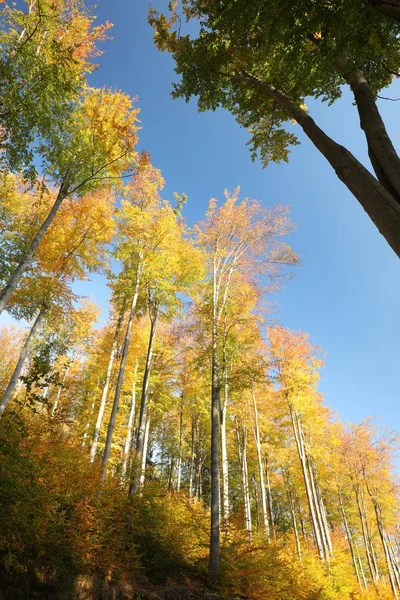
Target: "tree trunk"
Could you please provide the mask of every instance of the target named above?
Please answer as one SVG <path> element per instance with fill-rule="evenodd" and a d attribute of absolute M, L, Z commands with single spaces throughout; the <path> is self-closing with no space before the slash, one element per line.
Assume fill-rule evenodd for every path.
<path fill-rule="evenodd" d="M 140 468 L 144 446 L 148 390 L 149 384 L 153 353 L 153 348 L 157 322 L 158 314 L 158 306 L 156 306 L 153 317 L 151 317 L 151 323 L 148 347 L 142 385 L 141 400 L 136 445 L 136 449 L 134 467 L 136 466 L 136 472 L 133 473 L 133 480 L 128 491 L 130 495 L 135 495 L 138 488 L 140 476 Z"/>
<path fill-rule="evenodd" d="M 183 451 L 183 424 L 184 402 L 184 396 L 182 392 L 181 399 L 180 413 L 179 424 L 179 449 L 177 469 L 177 476 L 176 491 L 179 492 L 181 487 L 181 473 L 182 469 Z"/>
<path fill-rule="evenodd" d="M 0 418 L 1 418 L 8 403 L 16 386 L 33 341 L 35 335 L 42 322 L 47 309 L 42 306 L 31 328 L 21 352 L 15 368 L 10 380 L 6 388 L 0 404 Z"/>
<path fill-rule="evenodd" d="M 270 535 L 269 526 L 267 506 L 265 486 L 264 479 L 264 471 L 262 458 L 260 437 L 258 415 L 258 411 L 256 399 L 254 389 L 252 395 L 253 399 L 253 403 L 255 423 L 254 432 L 256 444 L 258 464 L 260 485 L 261 495 L 261 503 L 263 523 L 266 537 L 268 541 Z"/>
<path fill-rule="evenodd" d="M 269 463 L 268 458 L 269 457 L 265 456 L 265 465 L 266 483 L 267 501 L 269 528 L 273 538 L 276 539 L 276 535 L 275 530 L 273 514 L 272 495 L 271 489 L 270 476 Z"/>
<path fill-rule="evenodd" d="M 137 268 L 134 293 L 132 298 L 129 316 L 125 335 L 120 365 L 116 387 L 111 415 L 108 427 L 104 451 L 102 461 L 102 469 L 101 478 L 104 482 L 106 474 L 108 461 L 111 449 L 112 440 L 119 406 L 119 402 L 121 393 L 130 341 L 133 322 L 136 313 L 136 309 L 139 292 L 140 279 L 141 275 L 141 264 L 139 261 Z"/>
<path fill-rule="evenodd" d="M 216 295 L 214 290 L 214 309 L 212 331 L 212 378 L 211 401 L 211 509 L 210 532 L 209 576 L 210 582 L 216 585 L 219 575 L 220 549 L 220 489 L 219 466 L 219 435 L 220 413 L 220 388 L 221 388 L 219 367 L 218 350 L 218 331 L 216 311 Z"/>
<path fill-rule="evenodd" d="M 400 205 L 396 200 L 351 153 L 343 146 L 337 143 L 323 132 L 305 110 L 295 104 L 291 98 L 275 87 L 244 71 L 241 76 L 235 77 L 258 88 L 272 98 L 284 109 L 288 116 L 296 120 L 307 136 L 331 165 L 340 179 L 358 200 L 373 222 L 397 255 L 400 257 Z"/>
<path fill-rule="evenodd" d="M 101 399 L 93 436 L 92 443 L 90 449 L 90 461 L 93 462 L 95 458 L 99 438 L 108 395 L 109 386 L 111 378 L 114 363 L 117 351 L 118 341 L 124 315 L 124 307 L 123 307 L 118 317 L 111 350 Z"/>
<path fill-rule="evenodd" d="M 384 16 L 394 20 L 400 22 L 400 0 L 363 0 L 372 7 L 380 12 Z"/>
<path fill-rule="evenodd" d="M 353 544 L 353 539 L 347 519 L 340 489 L 338 489 L 338 494 L 341 511 L 342 515 L 343 523 L 352 559 L 354 569 L 359 586 L 362 592 L 362 587 L 357 560 Z"/>
<path fill-rule="evenodd" d="M 16 288 L 21 278 L 34 255 L 38 247 L 40 242 L 51 225 L 61 204 L 66 197 L 67 191 L 65 183 L 63 182 L 60 187 L 57 197 L 48 215 L 40 227 L 21 260 L 15 269 L 8 282 L 0 294 L 0 315 L 4 309 L 5 309 L 12 294 Z"/>
<path fill-rule="evenodd" d="M 64 387 L 64 383 L 68 373 L 69 369 L 69 367 L 64 370 L 64 371 L 59 387 L 57 391 L 56 398 L 52 407 L 50 415 L 52 419 L 53 418 L 58 408 L 61 397 L 62 391 Z"/>
<path fill-rule="evenodd" d="M 354 95 L 360 119 L 360 124 L 366 136 L 370 158 L 377 177 L 380 182 L 395 199 L 400 203 L 400 159 L 392 143 L 380 114 L 374 97 L 368 82 L 362 73 L 355 69 L 347 78 Z"/>
<path fill-rule="evenodd" d="M 397 600 L 398 596 L 395 575 L 393 571 L 390 555 L 386 540 L 386 536 L 382 519 L 381 510 L 379 505 L 375 497 L 374 498 L 370 492 L 370 495 L 374 509 L 378 530 L 380 536 L 385 558 L 389 579 L 393 595 Z"/>
<path fill-rule="evenodd" d="M 286 476 L 286 489 L 289 502 L 290 510 L 292 519 L 292 523 L 295 537 L 296 549 L 298 557 L 300 562 L 302 561 L 302 557 L 301 548 L 298 531 L 296 515 L 295 508 L 292 491 L 291 491 L 289 478 L 290 477 Z"/>
<path fill-rule="evenodd" d="M 143 489 L 145 479 L 146 467 L 148 447 L 150 427 L 150 415 L 147 415 L 146 420 L 144 436 L 143 447 L 143 451 L 141 459 L 139 485 L 139 489 Z"/>
<path fill-rule="evenodd" d="M 189 477 L 189 496 L 192 497 L 195 493 L 195 489 L 194 491 L 193 486 L 195 471 L 195 467 L 196 445 L 197 419 L 197 415 L 192 415 L 191 448 L 190 472 Z"/>
<path fill-rule="evenodd" d="M 128 419 L 127 430 L 124 447 L 123 454 L 123 458 L 121 472 L 122 477 L 125 477 L 127 471 L 128 461 L 131 449 L 132 448 L 133 430 L 135 416 L 136 402 L 136 382 L 138 366 L 138 359 L 136 359 L 135 364 L 133 380 L 132 392 L 131 399 L 131 405 Z"/>
<path fill-rule="evenodd" d="M 226 428 L 227 401 L 228 397 L 228 385 L 226 380 L 224 383 L 224 398 L 220 413 L 221 441 L 221 452 L 222 474 L 222 495 L 223 517 L 225 526 L 229 526 L 229 481 L 228 458 L 227 451 Z"/>
<path fill-rule="evenodd" d="M 371 544 L 370 539 L 365 520 L 363 506 L 361 503 L 360 493 L 356 488 L 355 492 L 356 496 L 356 501 L 361 524 L 365 551 L 370 572 L 373 583 L 377 585 L 379 578 L 379 574 L 377 570 L 376 564 L 370 545 Z"/>
<path fill-rule="evenodd" d="M 240 426 L 236 419 L 236 429 L 238 444 L 239 461 L 241 466 L 242 484 L 243 497 L 245 513 L 245 527 L 248 533 L 250 541 L 252 538 L 252 524 L 251 513 L 250 496 L 248 472 L 247 457 L 247 432 L 244 426 Z"/>
<path fill-rule="evenodd" d="M 295 440 L 301 465 L 304 483 L 309 507 L 309 512 L 314 534 L 315 544 L 321 559 L 327 559 L 326 550 L 322 538 L 314 501 L 307 465 L 306 454 L 303 439 L 301 435 L 301 427 L 297 415 L 294 411 L 290 401 L 289 404 L 289 410 L 292 422 Z"/>

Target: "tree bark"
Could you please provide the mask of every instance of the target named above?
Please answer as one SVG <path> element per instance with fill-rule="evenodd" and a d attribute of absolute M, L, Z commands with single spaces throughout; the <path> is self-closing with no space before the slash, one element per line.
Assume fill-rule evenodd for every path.
<path fill-rule="evenodd" d="M 249 483 L 247 459 L 247 431 L 243 425 L 240 426 L 238 421 L 236 418 L 236 429 L 238 444 L 239 461 L 241 466 L 242 484 L 243 497 L 245 513 L 245 527 L 248 533 L 250 541 L 252 538 L 252 522 L 251 513 L 250 496 Z"/>
<path fill-rule="evenodd" d="M 400 22 L 400 0 L 364 0 L 366 3 L 386 17 L 394 20 Z"/>
<path fill-rule="evenodd" d="M 219 573 L 220 551 L 220 489 L 219 466 L 219 435 L 220 413 L 220 396 L 221 388 L 218 351 L 217 297 L 216 288 L 216 279 L 214 273 L 213 310 L 212 337 L 212 375 L 211 398 L 211 509 L 210 532 L 209 575 L 210 582 L 215 585 L 218 581 Z"/>
<path fill-rule="evenodd" d="M 141 458 L 140 472 L 139 485 L 139 489 L 143 488 L 145 480 L 146 468 L 147 457 L 149 437 L 150 427 L 150 415 L 147 415 L 146 420 L 143 445 L 143 450 Z"/>
<path fill-rule="evenodd" d="M 257 453 L 258 464 L 260 485 L 261 495 L 261 503 L 263 523 L 265 534 L 268 541 L 270 536 L 268 515 L 267 506 L 265 486 L 264 477 L 264 472 L 261 448 L 260 435 L 259 428 L 258 411 L 255 393 L 253 389 L 252 395 L 253 403 L 255 424 L 254 431 Z"/>
<path fill-rule="evenodd" d="M 276 535 L 274 523 L 273 513 L 272 496 L 270 478 L 270 473 L 268 457 L 265 455 L 265 467 L 266 483 L 267 501 L 269 528 L 273 538 L 276 539 Z"/>
<path fill-rule="evenodd" d="M 293 498 L 293 495 L 290 484 L 289 477 L 287 474 L 284 477 L 286 481 L 286 489 L 289 502 L 290 510 L 292 519 L 292 523 L 295 537 L 296 549 L 298 557 L 300 562 L 302 561 L 302 557 L 300 541 L 298 531 L 296 515 L 295 506 Z"/>
<path fill-rule="evenodd" d="M 353 543 L 353 539 L 347 519 L 344 506 L 342 495 L 340 489 L 338 489 L 338 494 L 341 511 L 343 523 L 352 559 L 354 569 L 359 586 L 362 592 L 362 586 L 357 562 L 357 558 L 355 552 Z"/>
<path fill-rule="evenodd" d="M 0 315 L 4 309 L 5 309 L 12 294 L 16 288 L 21 278 L 33 257 L 38 247 L 40 242 L 50 227 L 63 201 L 67 195 L 66 183 L 63 182 L 60 187 L 57 197 L 48 215 L 41 225 L 39 229 L 30 244 L 24 255 L 15 269 L 8 282 L 0 294 Z"/>
<path fill-rule="evenodd" d="M 139 262 L 137 266 L 135 287 L 131 303 L 130 312 L 127 325 L 124 341 L 120 365 L 116 387 L 111 415 L 108 427 L 104 451 L 102 461 L 102 469 L 101 478 L 103 482 L 105 479 L 112 441 L 119 405 L 120 396 L 125 372 L 125 369 L 131 336 L 133 322 L 136 313 L 136 309 L 139 291 L 141 272 L 141 263 Z"/>
<path fill-rule="evenodd" d="M 93 436 L 92 443 L 90 449 L 90 461 L 93 462 L 95 458 L 99 438 L 104 414 L 106 406 L 108 393 L 112 372 L 117 351 L 118 341 L 124 315 L 124 307 L 123 307 L 118 317 L 111 350 L 105 379 L 98 413 Z"/>
<path fill-rule="evenodd" d="M 183 392 L 181 396 L 181 401 L 179 421 L 179 449 L 177 469 L 177 476 L 176 491 L 179 492 L 181 487 L 181 474 L 182 470 L 183 450 L 183 424 L 184 402 L 184 397 Z"/>
<path fill-rule="evenodd" d="M 226 427 L 227 404 L 228 398 L 228 384 L 226 380 L 226 374 L 224 374 L 224 397 L 220 413 L 221 441 L 221 452 L 222 474 L 222 495 L 223 517 L 225 526 L 229 526 L 229 474 L 227 450 Z"/>
<path fill-rule="evenodd" d="M 127 471 L 128 461 L 131 449 L 132 448 L 133 430 L 135 416 L 136 402 L 136 382 L 138 366 L 138 359 L 136 359 L 135 364 L 133 380 L 132 392 L 131 399 L 131 405 L 128 420 L 127 429 L 123 453 L 123 458 L 121 472 L 122 477 L 125 477 Z"/>
<path fill-rule="evenodd" d="M 289 410 L 292 422 L 295 440 L 301 465 L 304 483 L 309 507 L 309 511 L 314 534 L 315 544 L 317 548 L 319 556 L 323 560 L 327 558 L 326 552 L 321 533 L 320 525 L 318 521 L 315 504 L 310 482 L 310 478 L 307 466 L 307 459 L 304 445 L 304 441 L 301 434 L 301 427 L 297 415 L 289 401 Z"/>
<path fill-rule="evenodd" d="M 295 104 L 291 98 L 272 85 L 263 81 L 247 72 L 243 72 L 240 76 L 232 77 L 250 84 L 265 92 L 268 96 L 272 98 L 284 109 L 288 116 L 296 120 L 302 128 L 304 132 L 331 165 L 340 179 L 358 200 L 380 232 L 398 256 L 400 257 L 400 205 L 396 200 L 351 153 L 348 149 L 337 143 L 323 132 L 305 110 Z"/>
<path fill-rule="evenodd" d="M 153 316 L 151 319 L 151 323 L 148 347 L 142 385 L 141 400 L 136 445 L 135 461 L 136 467 L 136 472 L 133 473 L 133 480 L 129 489 L 129 495 L 135 495 L 137 491 L 140 481 L 140 467 L 143 453 L 146 421 L 147 401 L 149 384 L 153 353 L 153 348 L 157 322 L 158 314 L 158 306 L 156 306 Z"/>
<path fill-rule="evenodd" d="M 360 119 L 360 124 L 365 134 L 367 140 L 370 159 L 378 180 L 397 201 L 400 202 L 400 159 L 387 132 L 385 125 L 380 114 L 373 94 L 368 82 L 362 73 L 355 69 L 347 78 L 354 95 Z"/>
<path fill-rule="evenodd" d="M 0 418 L 1 418 L 17 384 L 34 338 L 43 320 L 46 311 L 46 307 L 42 307 L 37 315 L 22 349 L 13 373 L 9 382 L 6 388 L 0 404 Z"/>

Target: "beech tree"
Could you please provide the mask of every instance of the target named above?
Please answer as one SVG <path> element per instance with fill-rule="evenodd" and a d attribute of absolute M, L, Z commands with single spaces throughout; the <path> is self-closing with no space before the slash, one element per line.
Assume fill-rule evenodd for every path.
<path fill-rule="evenodd" d="M 2 151 L 1 161 L 2 169 L 22 173 L 33 181 L 37 176 L 34 157 L 43 145 L 51 142 L 55 127 L 67 121 L 85 84 L 85 78 L 95 67 L 92 61 L 99 53 L 96 43 L 104 41 L 111 24 L 94 26 L 95 17 L 82 0 L 64 0 L 56 2 L 49 0 L 25 0 L 17 5 L 10 2 L 3 2 L 0 14 L 1 81 L 0 86 L 0 147 Z"/>
<path fill-rule="evenodd" d="M 150 10 L 150 22 L 155 29 L 155 41 L 160 49 L 171 51 L 176 62 L 176 70 L 182 79 L 174 86 L 173 97 L 198 97 L 199 110 L 214 109 L 222 105 L 250 132 L 253 158 L 259 153 L 264 164 L 288 160 L 288 145 L 297 143 L 296 137 L 284 124 L 289 120 L 296 120 L 306 135 L 332 166 L 338 176 L 354 195 L 395 252 L 400 256 L 399 159 L 381 118 L 375 100 L 379 91 L 388 85 L 399 69 L 398 23 L 381 15 L 385 3 L 359 2 L 324 3 L 311 0 L 304 2 L 259 2 L 211 3 L 200 0 L 184 0 L 182 4 L 183 15 L 189 21 L 198 21 L 199 36 L 182 35 L 177 3 L 172 4 L 170 17 Z M 342 84 L 351 85 L 376 178 L 354 156 L 350 151 L 327 135 L 310 116 L 304 104 L 305 97 L 311 95 L 332 102 L 340 96 Z"/>
<path fill-rule="evenodd" d="M 279 267 L 295 262 L 296 258 L 288 245 L 279 239 L 291 229 L 286 215 L 288 210 L 278 206 L 271 210 L 263 209 L 258 201 L 252 200 L 239 201 L 239 188 L 232 194 L 225 193 L 226 202 L 219 208 L 215 199 L 210 201 L 205 221 L 198 225 L 197 243 L 205 249 L 207 253 L 209 286 L 212 379 L 211 410 L 211 526 L 209 574 L 212 581 L 217 582 L 219 569 L 220 523 L 219 439 L 220 431 L 221 388 L 222 384 L 220 361 L 222 317 L 230 298 L 235 272 L 246 274 L 249 278 L 253 274 L 272 274 L 279 271 Z"/>
<path fill-rule="evenodd" d="M 87 88 L 79 103 L 71 114 L 67 123 L 58 123 L 53 141 L 42 148 L 46 175 L 51 178 L 54 185 L 58 185 L 58 190 L 45 218 L 36 229 L 34 235 L 25 246 L 18 263 L 10 275 L 0 294 L 0 313 L 4 310 L 14 290 L 36 253 L 40 243 L 51 225 L 61 205 L 66 198 L 79 198 L 82 194 L 94 191 L 114 179 L 118 181 L 121 176 L 134 169 L 136 157 L 135 146 L 137 139 L 137 116 L 138 110 L 133 108 L 131 99 L 126 95 L 121 93 Z"/>

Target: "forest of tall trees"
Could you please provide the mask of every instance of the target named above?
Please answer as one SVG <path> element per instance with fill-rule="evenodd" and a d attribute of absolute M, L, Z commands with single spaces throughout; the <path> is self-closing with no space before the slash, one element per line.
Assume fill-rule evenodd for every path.
<path fill-rule="evenodd" d="M 189 226 L 185 218 L 186 195 L 175 193 L 167 200 L 163 175 L 140 145 L 139 109 L 136 100 L 121 90 L 89 87 L 88 79 L 111 24 L 96 24 L 93 14 L 82 0 L 27 0 L 23 3 L 1 2 L 0 159 L 0 309 L 10 317 L 0 328 L 0 599 L 106 600 L 110 599 L 382 600 L 400 597 L 400 501 L 396 465 L 399 437 L 368 419 L 356 425 L 344 423 L 325 403 L 318 386 L 325 355 L 308 334 L 285 327 L 271 314 L 269 299 L 289 283 L 301 260 L 289 240 L 294 227 L 287 206 L 246 197 L 238 187 L 210 200 L 203 218 Z M 177 5 L 173 3 L 171 17 L 149 12 L 159 47 L 172 51 L 184 80 L 175 95 L 198 95 L 202 109 L 221 103 L 252 130 L 255 149 L 265 161 L 287 159 L 286 145 L 295 141 L 281 126 L 287 118 L 295 118 L 367 211 L 396 253 L 400 251 L 399 160 L 374 103 L 376 93 L 399 69 L 397 2 L 341 2 L 340 10 L 329 2 L 220 2 L 184 1 L 185 17 L 199 19 L 204 30 L 195 42 L 176 33 Z M 376 177 L 317 127 L 300 101 L 312 93 L 334 99 L 340 85 L 349 84 L 354 92 Z M 108 297 L 90 300 L 77 292 L 77 284 L 95 275 L 107 279 Z M 350 29 L 358 19 L 377 33 L 366 49 L 362 34 L 345 50 L 344 14 Z M 288 76 L 294 48 L 301 64 L 296 80 Z M 304 75 L 311 60 L 316 64 L 308 80 Z M 101 307 L 107 304 L 108 315 L 100 319 Z M 278 51 L 283 39 L 288 53 Z M 287 12 L 298 19 L 294 28 Z"/>

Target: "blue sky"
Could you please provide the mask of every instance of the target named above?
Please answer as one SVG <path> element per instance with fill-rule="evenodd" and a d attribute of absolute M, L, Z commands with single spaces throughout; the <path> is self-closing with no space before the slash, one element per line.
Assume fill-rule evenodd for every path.
<path fill-rule="evenodd" d="M 323 370 L 320 387 L 328 405 L 339 413 L 343 420 L 357 422 L 370 415 L 378 418 L 381 425 L 400 430 L 399 394 L 398 389 L 400 330 L 399 300 L 400 296 L 400 262 L 370 221 L 356 200 L 341 183 L 325 160 L 296 127 L 302 144 L 291 152 L 289 164 L 271 165 L 264 169 L 257 163 L 252 163 L 246 143 L 248 136 L 225 110 L 198 114 L 195 102 L 171 99 L 171 81 L 175 79 L 173 60 L 170 56 L 157 51 L 152 42 L 152 32 L 147 22 L 148 2 L 127 0 L 102 0 L 95 12 L 101 21 L 109 20 L 113 23 L 112 40 L 105 45 L 99 68 L 91 78 L 91 85 L 119 88 L 137 97 L 142 125 L 140 147 L 149 151 L 154 164 L 161 169 L 167 183 L 165 195 L 172 198 L 172 191 L 187 192 L 189 201 L 184 214 L 190 224 L 203 217 L 210 196 L 222 198 L 223 190 L 241 186 L 243 196 L 259 198 L 266 205 L 278 202 L 291 205 L 291 217 L 298 227 L 289 240 L 300 256 L 303 266 L 296 269 L 295 276 L 275 299 L 277 311 L 272 317 L 290 328 L 307 331 L 313 341 L 321 346 L 326 353 L 326 366 Z M 332 108 L 313 101 L 307 102 L 311 114 L 328 134 L 351 149 L 364 164 L 368 164 L 364 141 L 350 94 L 346 93 Z M 400 123 L 398 118 L 400 103 L 380 101 L 380 108 L 395 145 L 399 146 Z M 101 277 L 96 277 L 80 289 L 103 305 L 105 318 L 108 292 Z M 395 84 L 383 94 L 392 97 L 400 96 L 400 84 Z M 168 2 L 160 0 L 155 5 L 162 9 Z"/>

